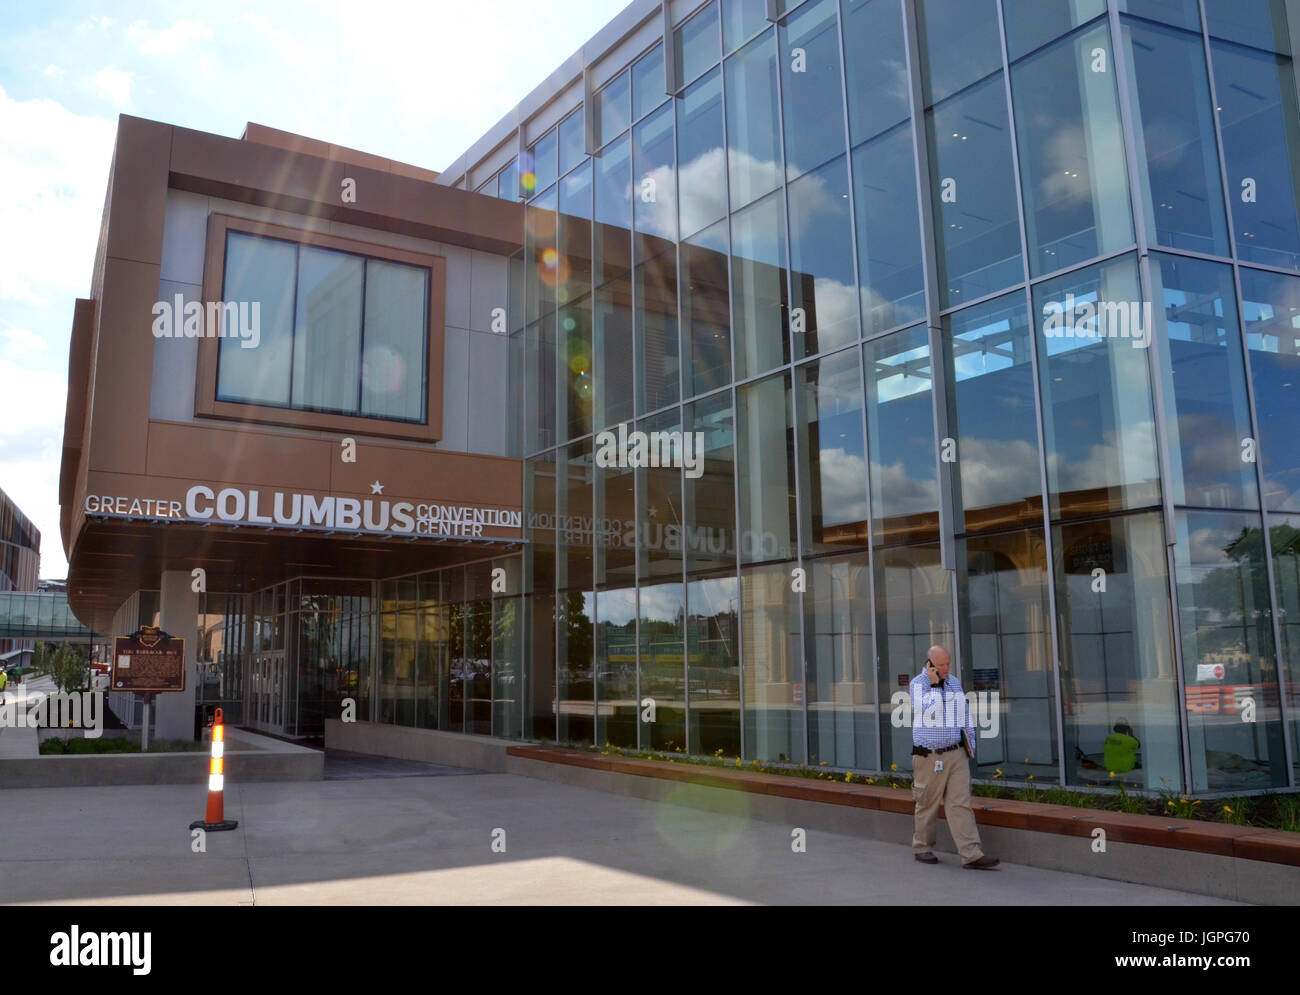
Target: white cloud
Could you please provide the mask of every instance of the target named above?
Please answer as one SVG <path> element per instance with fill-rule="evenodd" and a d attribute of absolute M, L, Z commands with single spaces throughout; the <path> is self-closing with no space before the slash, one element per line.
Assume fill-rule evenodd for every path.
<path fill-rule="evenodd" d="M 77 116 L 53 100 L 15 101 L 0 87 L 0 132 L 8 136 L 0 146 L 0 232 L 0 303 L 6 300 L 37 304 L 57 301 L 66 306 L 66 298 L 87 293 L 107 183 L 115 125 L 109 120 Z"/>
<path fill-rule="evenodd" d="M 65 71 L 57 65 L 52 63 L 47 65 L 42 74 L 47 77 L 60 78 L 65 75 Z"/>
<path fill-rule="evenodd" d="M 122 108 L 129 106 L 133 74 L 129 71 L 119 70 L 110 65 L 93 74 L 90 78 L 90 84 L 96 94 L 110 101 L 115 107 Z"/>
<path fill-rule="evenodd" d="M 147 21 L 139 20 L 130 25 L 124 32 L 127 39 L 134 44 L 141 53 L 153 56 L 174 55 L 182 53 L 191 42 L 210 39 L 214 36 L 211 27 L 200 21 L 182 19 L 177 21 L 169 27 L 156 30 L 149 28 Z"/>
<path fill-rule="evenodd" d="M 12 357 L 18 357 L 47 350 L 47 344 L 42 337 L 29 329 L 21 328 L 11 328 L 0 331 L 0 337 L 4 342 L 4 350 L 6 355 Z"/>

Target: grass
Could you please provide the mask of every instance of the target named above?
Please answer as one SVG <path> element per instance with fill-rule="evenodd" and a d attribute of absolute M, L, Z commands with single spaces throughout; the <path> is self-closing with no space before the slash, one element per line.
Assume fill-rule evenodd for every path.
<path fill-rule="evenodd" d="M 142 753 L 140 741 L 121 737 L 107 737 L 92 739 L 81 737 L 61 738 L 53 737 L 40 742 L 40 755 L 83 755 L 121 753 Z M 187 752 L 207 751 L 208 744 L 183 740 L 162 739 L 150 741 L 149 753 Z"/>
<path fill-rule="evenodd" d="M 1166 787 L 1153 796 L 1136 792 L 1120 778 L 1117 794 L 1069 790 L 1059 786 L 1036 786 L 1031 774 L 1022 788 L 989 782 L 972 784 L 972 795 L 1135 814 L 1156 815 L 1300 833 L 1300 794 L 1272 794 L 1209 800 L 1195 799 Z M 889 772 L 870 774 L 829 770 L 829 764 L 767 764 L 754 761 L 744 765 L 738 757 L 724 756 L 721 749 L 711 756 L 686 755 L 679 748 L 669 751 L 639 750 L 617 747 L 607 743 L 602 747 L 586 744 L 553 744 L 578 748 L 585 747 L 600 754 L 747 771 L 910 790 L 912 778 L 894 763 Z M 1002 776 L 1000 770 L 994 774 L 994 780 Z"/>

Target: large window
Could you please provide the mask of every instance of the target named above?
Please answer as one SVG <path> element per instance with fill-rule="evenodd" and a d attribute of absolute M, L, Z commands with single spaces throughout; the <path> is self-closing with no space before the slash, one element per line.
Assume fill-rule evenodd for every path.
<path fill-rule="evenodd" d="M 228 403 L 421 424 L 439 421 L 441 403 L 430 404 L 430 347 L 434 345 L 440 366 L 441 332 L 441 282 L 433 283 L 436 258 L 383 249 L 373 254 L 346 251 L 347 242 L 310 233 L 222 220 L 210 251 L 214 273 L 205 297 L 241 307 L 238 329 L 234 328 L 235 306 L 223 308 L 223 334 L 215 339 L 215 392 L 205 414 L 245 414 L 241 408 L 220 410 L 217 405 Z M 224 252 L 224 270 L 216 268 Z"/>

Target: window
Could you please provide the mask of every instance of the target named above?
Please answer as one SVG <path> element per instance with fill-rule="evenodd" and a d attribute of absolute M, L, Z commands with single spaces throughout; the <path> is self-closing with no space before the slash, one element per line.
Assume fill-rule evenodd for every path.
<path fill-rule="evenodd" d="M 377 246 L 307 231 L 214 215 L 210 227 L 204 300 L 249 305 L 239 319 L 242 333 L 257 315 L 257 335 L 235 334 L 224 323 L 201 340 L 199 415 L 326 428 L 365 428 L 354 419 L 376 419 L 393 423 L 385 434 L 435 441 L 441 434 L 441 380 L 445 262 L 439 257 Z M 234 321 L 235 309 L 226 307 L 223 320 Z"/>

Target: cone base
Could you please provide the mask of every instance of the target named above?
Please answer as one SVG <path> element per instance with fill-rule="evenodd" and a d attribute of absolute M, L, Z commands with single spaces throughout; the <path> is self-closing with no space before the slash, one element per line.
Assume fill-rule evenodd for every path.
<path fill-rule="evenodd" d="M 226 821 L 211 823 L 200 820 L 196 820 L 189 825 L 189 830 L 198 829 L 202 829 L 206 831 L 225 831 L 235 829 L 238 825 L 238 821 Z"/>

